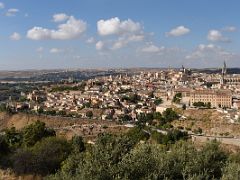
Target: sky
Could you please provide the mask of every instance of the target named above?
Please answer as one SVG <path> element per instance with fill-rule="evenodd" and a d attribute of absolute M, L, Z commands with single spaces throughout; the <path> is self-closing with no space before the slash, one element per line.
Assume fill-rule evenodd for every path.
<path fill-rule="evenodd" d="M 201 68 L 222 67 L 224 61 L 226 61 L 228 67 L 240 67 L 240 13 L 239 9 L 240 5 L 240 0 L 180 0 L 61 0 L 43 0 L 39 1 L 27 0 L 0 0 L 0 70 L 54 69 L 63 68 L 119 68 L 142 67 L 158 67 L 156 68 L 169 67 L 175 68 L 183 66 L 190 68 Z"/>

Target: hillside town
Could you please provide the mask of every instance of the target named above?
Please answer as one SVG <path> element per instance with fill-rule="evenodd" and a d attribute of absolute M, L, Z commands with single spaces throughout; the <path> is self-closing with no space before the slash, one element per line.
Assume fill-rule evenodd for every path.
<path fill-rule="evenodd" d="M 39 90 L 34 90 L 28 94 L 22 93 L 24 101 L 20 102 L 16 102 L 9 99 L 7 106 L 14 110 L 28 109 L 34 112 L 45 113 L 51 115 L 67 116 L 103 120 L 119 121 L 124 122 L 137 121 L 137 116 L 142 113 L 145 114 L 156 112 L 162 112 L 168 108 L 174 107 L 187 109 L 196 108 L 205 108 L 227 113 L 229 118 L 229 121 L 233 123 L 239 121 L 240 98 L 239 94 L 240 90 L 240 75 L 227 73 L 227 67 L 225 61 L 220 73 L 215 74 L 195 72 L 184 67 L 180 69 L 170 69 L 155 71 L 143 71 L 134 73 L 130 75 L 126 74 L 104 76 L 78 82 L 68 82 L 61 84 L 57 84 L 43 85 Z"/>

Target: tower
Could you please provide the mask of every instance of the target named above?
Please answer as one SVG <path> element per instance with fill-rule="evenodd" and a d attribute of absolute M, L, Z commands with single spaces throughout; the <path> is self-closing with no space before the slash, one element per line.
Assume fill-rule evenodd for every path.
<path fill-rule="evenodd" d="M 186 71 L 186 70 L 184 66 L 182 64 L 182 68 L 181 70 L 185 75 Z"/>
<path fill-rule="evenodd" d="M 227 73 L 227 69 L 225 60 L 223 66 L 222 70 L 222 74 L 224 77 Z"/>
<path fill-rule="evenodd" d="M 220 83 L 222 86 L 225 82 L 225 77 L 227 73 L 227 68 L 226 63 L 224 60 L 224 64 L 223 64 L 221 76 Z"/>

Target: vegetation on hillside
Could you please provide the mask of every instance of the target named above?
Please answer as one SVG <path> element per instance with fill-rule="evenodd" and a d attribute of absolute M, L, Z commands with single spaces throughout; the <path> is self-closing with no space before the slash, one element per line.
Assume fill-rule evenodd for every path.
<path fill-rule="evenodd" d="M 181 130 L 175 129 L 169 124 L 172 120 L 179 118 L 177 113 L 172 109 L 167 109 L 164 113 L 144 114 L 138 115 L 139 123 L 133 128 L 126 133 L 119 135 L 114 135 L 106 133 L 99 135 L 94 144 L 87 144 L 82 137 L 76 136 L 69 140 L 64 139 L 57 137 L 55 131 L 46 127 L 44 123 L 38 121 L 20 130 L 16 130 L 15 128 L 7 129 L 0 135 L 0 165 L 1 169 L 10 168 L 19 175 L 27 174 L 40 175 L 50 180 L 81 179 L 109 180 L 120 179 L 127 179 L 131 180 L 140 179 L 186 179 L 190 180 L 197 179 L 219 179 L 228 180 L 237 179 L 240 172 L 240 153 L 231 154 L 222 150 L 218 142 L 212 141 L 201 147 L 196 147 L 188 139 L 187 133 Z M 148 122 L 149 126 L 145 126 L 146 122 Z M 155 129 L 161 128 L 160 132 Z"/>

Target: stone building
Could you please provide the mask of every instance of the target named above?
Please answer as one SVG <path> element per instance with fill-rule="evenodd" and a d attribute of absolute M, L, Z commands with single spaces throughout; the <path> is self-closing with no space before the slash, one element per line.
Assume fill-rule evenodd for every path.
<path fill-rule="evenodd" d="M 209 102 L 211 103 L 211 107 L 222 107 L 231 108 L 232 106 L 232 94 L 230 90 L 192 90 L 190 94 L 190 103 L 192 106 L 194 102 L 201 102 L 205 103 L 205 104 Z"/>

